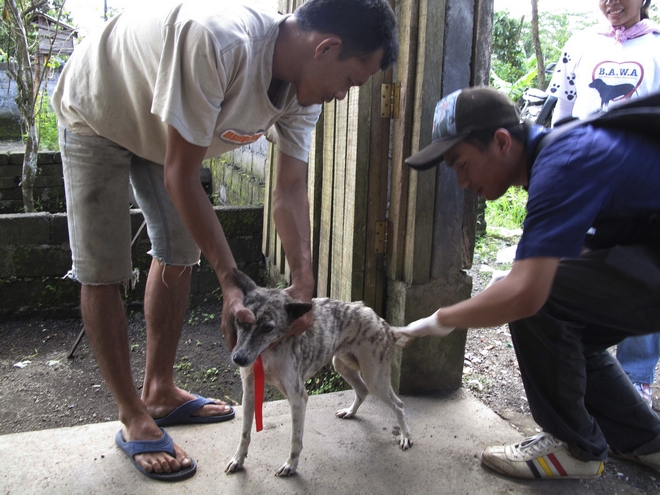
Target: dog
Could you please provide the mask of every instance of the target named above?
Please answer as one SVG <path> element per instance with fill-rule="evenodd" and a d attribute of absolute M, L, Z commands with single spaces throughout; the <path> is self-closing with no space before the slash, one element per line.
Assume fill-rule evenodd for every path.
<path fill-rule="evenodd" d="M 305 412 L 308 395 L 305 389 L 305 381 L 313 376 L 332 359 L 335 370 L 354 388 L 355 398 L 351 406 L 336 412 L 336 416 L 343 419 L 353 418 L 369 392 L 387 404 L 395 413 L 400 431 L 398 445 L 405 451 L 413 445 L 402 402 L 392 389 L 390 364 L 396 342 L 401 336 L 372 310 L 360 302 L 346 302 L 324 298 L 314 299 L 312 303 L 297 302 L 282 290 L 261 288 L 245 274 L 235 269 L 235 276 L 244 294 L 244 305 L 254 313 L 257 323 L 249 324 L 233 321 L 237 331 L 237 342 L 232 353 L 232 360 L 240 367 L 243 389 L 243 418 L 241 439 L 235 454 L 224 470 L 229 474 L 241 469 L 247 456 L 255 405 L 253 364 L 261 354 L 266 383 L 276 386 L 289 401 L 292 417 L 291 449 L 289 457 L 276 473 L 278 477 L 290 476 L 296 473 L 302 446 Z M 291 323 L 312 309 L 314 325 L 299 337 L 288 336 Z"/>
<path fill-rule="evenodd" d="M 601 99 L 601 108 L 605 109 L 612 100 L 628 96 L 635 90 L 635 86 L 631 84 L 620 84 L 611 86 L 607 84 L 601 79 L 594 79 L 588 86 L 597 90 Z"/>

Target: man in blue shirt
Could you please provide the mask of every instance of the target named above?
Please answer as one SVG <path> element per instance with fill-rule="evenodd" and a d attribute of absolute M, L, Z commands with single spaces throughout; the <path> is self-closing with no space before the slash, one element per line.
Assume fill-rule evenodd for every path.
<path fill-rule="evenodd" d="M 526 221 L 510 274 L 473 298 L 439 310 L 427 318 L 413 322 L 403 330 L 412 337 L 448 335 L 454 328 L 487 327 L 508 323 L 532 415 L 545 432 L 514 445 L 489 447 L 481 454 L 482 463 L 500 473 L 520 478 L 587 478 L 600 476 L 609 451 L 660 471 L 660 419 L 643 400 L 608 349 L 630 335 L 655 333 L 660 320 L 660 143 L 630 132 L 581 125 L 568 131 L 544 147 L 536 157 L 535 151 L 546 130 L 520 122 L 511 100 L 491 88 L 473 88 L 455 92 L 438 102 L 434 118 L 433 143 L 405 161 L 412 167 L 423 170 L 443 162 L 456 171 L 460 186 L 492 200 L 502 196 L 511 185 L 525 186 L 529 193 Z"/>

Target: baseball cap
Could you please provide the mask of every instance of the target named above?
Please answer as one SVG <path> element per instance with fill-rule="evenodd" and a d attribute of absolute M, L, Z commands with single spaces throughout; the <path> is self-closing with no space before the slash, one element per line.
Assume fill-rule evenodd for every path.
<path fill-rule="evenodd" d="M 458 90 L 443 98 L 438 102 L 435 109 L 432 133 L 432 143 L 405 160 L 408 165 L 418 170 L 426 170 L 441 163 L 446 152 L 473 132 L 510 126 L 518 124 L 520 120 L 517 110 L 511 100 L 503 93 L 495 89 L 487 87 L 475 87 Z"/>

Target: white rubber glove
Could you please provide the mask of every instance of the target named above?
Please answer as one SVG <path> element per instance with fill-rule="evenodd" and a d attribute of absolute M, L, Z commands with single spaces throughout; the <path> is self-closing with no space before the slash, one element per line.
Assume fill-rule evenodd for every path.
<path fill-rule="evenodd" d="M 510 272 L 512 270 L 504 270 L 500 271 L 496 269 L 493 273 L 491 280 L 487 286 L 486 289 L 505 278 Z"/>
<path fill-rule="evenodd" d="M 401 347 L 405 347 L 409 342 L 412 339 L 425 336 L 435 336 L 442 337 L 446 336 L 453 331 L 455 327 L 444 326 L 439 323 L 437 315 L 438 311 L 428 317 L 412 322 L 405 327 L 396 329 L 396 333 L 398 338 L 396 344 Z"/>

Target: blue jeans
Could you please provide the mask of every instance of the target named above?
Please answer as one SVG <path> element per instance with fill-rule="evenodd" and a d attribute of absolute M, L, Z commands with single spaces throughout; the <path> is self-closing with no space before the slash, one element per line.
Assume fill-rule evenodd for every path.
<path fill-rule="evenodd" d="M 650 245 L 618 246 L 608 249 L 585 252 L 577 259 L 564 259 L 560 261 L 549 299 L 536 315 L 510 323 L 511 334 L 530 408 L 535 421 L 547 432 L 567 443 L 573 456 L 583 461 L 607 459 L 608 445 L 621 452 L 642 455 L 660 452 L 660 419 L 640 396 L 617 360 L 608 350 L 628 337 L 651 334 L 660 328 L 660 241 L 657 246 Z"/>
<path fill-rule="evenodd" d="M 652 384 L 655 380 L 655 370 L 657 363 L 660 358 L 660 332 L 648 335 L 629 337 L 622 341 L 617 347 L 616 356 L 625 372 L 633 383 L 641 383 Z"/>

